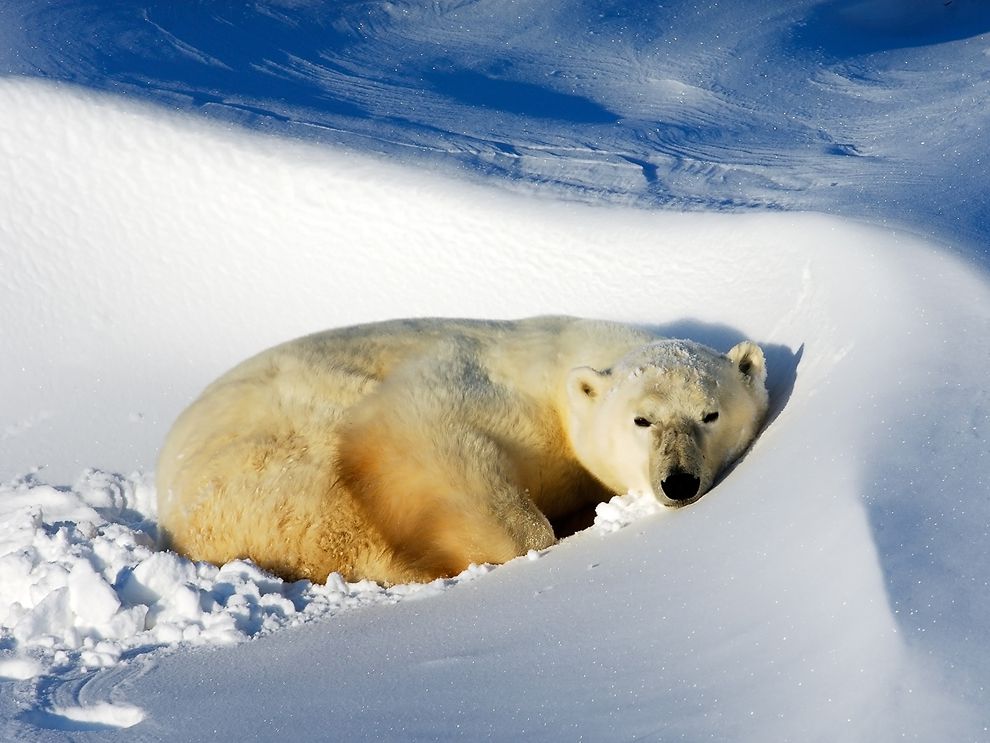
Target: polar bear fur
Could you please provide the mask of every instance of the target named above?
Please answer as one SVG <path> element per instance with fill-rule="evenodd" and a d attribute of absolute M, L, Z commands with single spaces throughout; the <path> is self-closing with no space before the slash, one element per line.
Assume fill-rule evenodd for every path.
<path fill-rule="evenodd" d="M 210 385 L 180 416 L 166 439 L 157 469 L 160 524 L 165 545 L 193 559 L 221 563 L 244 556 L 287 579 L 322 581 L 334 570 L 349 580 L 369 579 L 387 584 L 428 580 L 456 574 L 472 563 L 501 563 L 530 550 L 546 548 L 577 525 L 590 522 L 595 504 L 630 490 L 648 491 L 670 506 L 693 502 L 710 488 L 719 472 L 750 445 L 768 409 L 764 355 L 755 343 L 742 342 L 724 355 L 690 341 L 658 339 L 644 330 L 621 324 L 561 317 L 506 322 L 425 319 L 389 322 L 328 331 L 285 343 L 244 362 Z"/>

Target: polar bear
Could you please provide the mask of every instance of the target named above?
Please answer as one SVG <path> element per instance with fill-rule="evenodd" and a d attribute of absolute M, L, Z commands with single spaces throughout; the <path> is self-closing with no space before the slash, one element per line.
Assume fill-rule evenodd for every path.
<path fill-rule="evenodd" d="M 247 360 L 212 383 L 179 417 L 166 439 L 157 468 L 160 525 L 165 545 L 191 558 L 219 563 L 245 557 L 285 578 L 322 582 L 334 571 L 351 580 L 368 579 L 388 585 L 454 575 L 472 563 L 501 563 L 532 549 L 541 550 L 593 517 L 594 505 L 631 490 L 646 491 L 668 506 L 681 506 L 695 501 L 710 488 L 719 472 L 751 445 L 768 407 L 764 353 L 754 342 L 741 342 L 724 355 L 692 341 L 662 339 L 630 325 L 565 317 L 542 317 L 517 321 L 401 320 L 327 331 L 285 343 Z"/>

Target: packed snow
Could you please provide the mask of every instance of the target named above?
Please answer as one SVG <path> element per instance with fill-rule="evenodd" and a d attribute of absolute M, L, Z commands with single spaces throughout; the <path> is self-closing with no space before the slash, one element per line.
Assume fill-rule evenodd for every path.
<path fill-rule="evenodd" d="M 990 217 L 983 197 L 990 15 L 977 1 L 754 4 L 745 11 L 687 4 L 538 3 L 324 4 L 270 2 L 215 13 L 161 2 L 117 11 L 97 2 L 64 7 L 22 0 L 0 8 L 0 15 L 0 235 L 0 740 L 610 739 L 780 741 L 990 740 L 990 503 L 987 499 L 990 288 L 983 270 Z M 206 383 L 237 361 L 276 342 L 323 328 L 399 316 L 518 317 L 552 311 L 642 323 L 724 349 L 747 337 L 764 346 L 770 371 L 771 420 L 749 454 L 697 505 L 671 512 L 637 492 L 599 506 L 595 526 L 546 551 L 425 585 L 285 582 L 242 560 L 216 567 L 157 550 L 153 470 L 158 446 L 173 419 Z"/>

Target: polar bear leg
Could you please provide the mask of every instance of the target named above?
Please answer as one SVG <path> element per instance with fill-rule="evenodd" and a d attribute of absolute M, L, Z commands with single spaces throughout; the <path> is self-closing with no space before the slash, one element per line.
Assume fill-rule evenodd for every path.
<path fill-rule="evenodd" d="M 529 497 L 511 482 L 511 466 L 495 441 L 471 428 L 448 420 L 441 422 L 419 421 L 418 431 L 431 430 L 434 434 L 427 438 L 384 418 L 368 418 L 351 426 L 340 450 L 339 473 L 363 511 L 406 565 L 433 577 L 456 575 L 472 563 L 502 563 L 531 549 L 543 549 L 556 542 L 551 525 Z"/>

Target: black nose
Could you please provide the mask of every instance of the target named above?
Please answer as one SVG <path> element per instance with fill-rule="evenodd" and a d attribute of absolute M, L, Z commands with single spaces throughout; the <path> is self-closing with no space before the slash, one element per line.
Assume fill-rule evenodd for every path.
<path fill-rule="evenodd" d="M 665 495 L 672 500 L 678 501 L 687 500 L 694 497 L 697 493 L 700 486 L 700 479 L 686 472 L 675 470 L 670 473 L 665 479 L 661 481 L 661 486 Z"/>

